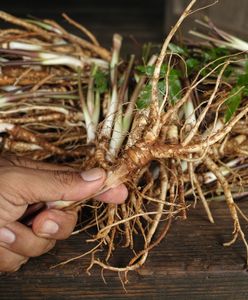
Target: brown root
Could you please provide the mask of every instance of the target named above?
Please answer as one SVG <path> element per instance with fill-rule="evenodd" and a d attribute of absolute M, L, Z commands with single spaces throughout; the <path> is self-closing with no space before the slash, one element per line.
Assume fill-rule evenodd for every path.
<path fill-rule="evenodd" d="M 246 265 L 248 265 L 248 244 L 243 231 L 241 227 L 237 211 L 228 182 L 227 181 L 224 176 L 220 172 L 218 167 L 212 159 L 208 157 L 205 157 L 204 162 L 209 169 L 213 172 L 218 179 L 223 189 L 224 195 L 225 195 L 225 199 L 229 208 L 231 215 L 232 218 L 234 223 L 233 238 L 230 242 L 225 243 L 224 246 L 229 246 L 233 244 L 239 236 L 240 236 L 245 246 L 246 250 Z"/>

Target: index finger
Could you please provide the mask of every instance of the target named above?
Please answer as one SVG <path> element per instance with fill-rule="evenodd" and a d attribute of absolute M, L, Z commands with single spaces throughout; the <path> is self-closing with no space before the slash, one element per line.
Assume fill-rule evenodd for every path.
<path fill-rule="evenodd" d="M 72 171 L 76 170 L 74 168 L 64 165 L 60 165 L 56 164 L 43 162 L 39 161 L 35 161 L 30 159 L 20 157 L 12 155 L 7 155 L 0 158 L 0 167 L 9 166 L 15 166 L 27 168 L 42 170 L 57 170 Z"/>

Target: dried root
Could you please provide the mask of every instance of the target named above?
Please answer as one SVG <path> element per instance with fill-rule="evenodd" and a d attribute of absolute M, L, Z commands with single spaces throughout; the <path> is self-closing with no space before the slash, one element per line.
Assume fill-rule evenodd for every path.
<path fill-rule="evenodd" d="M 173 51 L 171 40 L 184 19 L 190 14 L 192 7 L 198 1 L 192 0 L 166 39 L 159 55 L 153 55 L 145 66 L 140 66 L 146 71 L 138 72 L 134 55 L 127 63 L 122 60 L 120 55 L 122 39 L 119 35 L 114 35 L 112 53 L 102 47 L 92 33 L 66 15 L 65 19 L 83 33 L 86 39 L 72 35 L 55 22 L 50 20 L 36 21 L 19 19 L 0 11 L 0 18 L 19 26 L 24 29 L 0 30 L 1 73 L 0 78 L 0 143 L 2 152 L 49 162 L 63 162 L 77 169 L 88 169 L 94 167 L 103 167 L 109 174 L 101 192 L 124 182 L 130 191 L 126 203 L 119 206 L 111 204 L 101 204 L 91 199 L 82 199 L 82 203 L 72 204 L 90 212 L 86 222 L 83 218 L 73 234 L 89 231 L 91 236 L 87 242 L 97 243 L 90 251 L 61 263 L 62 265 L 91 253 L 92 257 L 90 268 L 94 265 L 113 271 L 126 273 L 143 266 L 149 253 L 166 235 L 175 218 L 187 219 L 187 211 L 192 204 L 192 197 L 200 199 L 210 221 L 215 222 L 209 206 L 208 197 L 226 199 L 234 225 L 233 240 L 225 245 L 230 245 L 239 237 L 243 240 L 248 254 L 248 245 L 238 216 L 246 217 L 234 203 L 234 198 L 248 193 L 248 176 L 246 171 L 248 163 L 247 123 L 248 103 L 244 92 L 247 86 L 238 86 L 233 89 L 237 75 L 247 59 L 244 54 L 231 52 L 206 62 L 202 66 L 188 74 L 186 69 L 189 56 Z M 111 260 L 116 248 L 128 248 L 132 252 L 125 266 L 112 266 Z M 201 55 L 205 46 L 190 46 L 188 50 L 194 58 Z M 237 68 L 237 74 L 227 77 L 226 73 L 230 66 Z M 229 102 L 237 96 L 241 106 Z M 174 95 L 175 82 L 181 86 Z M 149 91 L 149 98 L 144 106 L 144 98 Z M 100 252 L 104 247 L 107 252 Z"/>

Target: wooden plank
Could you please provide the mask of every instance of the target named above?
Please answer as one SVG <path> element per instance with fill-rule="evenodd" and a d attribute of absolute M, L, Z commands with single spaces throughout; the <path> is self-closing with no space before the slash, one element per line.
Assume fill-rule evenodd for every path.
<path fill-rule="evenodd" d="M 33 299 L 59 300 L 68 299 L 180 299 L 248 299 L 248 274 L 245 269 L 245 249 L 240 241 L 228 248 L 223 248 L 222 243 L 230 239 L 232 230 L 232 223 L 228 212 L 224 203 L 213 203 L 212 210 L 216 221 L 214 225 L 208 222 L 204 212 L 199 205 L 196 209 L 191 209 L 187 221 L 175 221 L 166 239 L 151 253 L 145 266 L 136 272 L 129 273 L 129 283 L 126 287 L 127 294 L 123 289 L 117 274 L 105 271 L 104 275 L 107 285 L 103 282 L 99 268 L 93 268 L 91 276 L 86 275 L 85 270 L 89 263 L 89 258 L 86 257 L 80 260 L 55 269 L 49 269 L 53 264 L 86 251 L 87 247 L 83 242 L 83 236 L 74 236 L 67 240 L 59 243 L 54 251 L 41 257 L 33 259 L 18 272 L 0 278 L 0 299 Z M 121 263 L 125 258 L 125 252 L 121 251 L 114 259 L 116 264 Z M 248 212 L 248 201 L 241 201 L 240 206 L 244 212 Z M 247 232 L 247 224 L 245 228 Z"/>

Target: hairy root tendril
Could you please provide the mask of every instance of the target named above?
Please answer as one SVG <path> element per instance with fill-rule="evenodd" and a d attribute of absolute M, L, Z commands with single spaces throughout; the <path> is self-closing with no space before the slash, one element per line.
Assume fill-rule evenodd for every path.
<path fill-rule="evenodd" d="M 0 18 L 22 29 L 0 29 L 0 53 L 1 57 L 0 92 L 0 148 L 3 155 L 14 155 L 49 162 L 64 163 L 78 170 L 102 166 L 109 174 L 101 192 L 124 182 L 129 190 L 128 200 L 121 205 L 99 203 L 91 199 L 84 199 L 76 205 L 81 208 L 81 217 L 73 234 L 87 232 L 90 237 L 86 242 L 95 244 L 89 251 L 58 264 L 62 265 L 91 254 L 91 262 L 88 271 L 94 266 L 124 274 L 141 267 L 145 262 L 150 252 L 164 238 L 175 219 L 186 219 L 188 210 L 200 199 L 210 222 L 214 223 L 214 217 L 208 205 L 210 198 L 226 200 L 234 226 L 233 239 L 224 246 L 230 246 L 239 238 L 243 241 L 248 255 L 248 245 L 239 218 L 248 219 L 235 202 L 239 196 L 248 195 L 248 141 L 247 137 L 248 115 L 247 87 L 237 85 L 247 60 L 246 54 L 233 47 L 222 52 L 213 48 L 213 44 L 185 43 L 186 52 L 171 42 L 177 30 L 185 18 L 190 15 L 197 0 L 192 0 L 166 38 L 160 52 L 139 65 L 139 59 L 133 56 L 126 62 L 121 57 L 122 37 L 114 34 L 112 52 L 102 47 L 92 33 L 66 15 L 65 19 L 83 33 L 84 38 L 71 34 L 54 21 L 43 20 L 37 21 L 20 19 L 0 11 Z M 112 266 L 112 258 L 118 248 L 130 253 L 129 261 L 123 266 Z M 205 53 L 209 54 L 211 49 L 216 52 L 214 57 L 201 64 Z M 196 65 L 188 65 L 192 56 Z"/>

